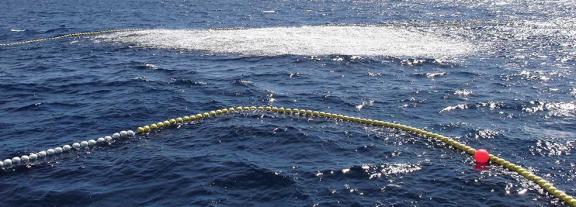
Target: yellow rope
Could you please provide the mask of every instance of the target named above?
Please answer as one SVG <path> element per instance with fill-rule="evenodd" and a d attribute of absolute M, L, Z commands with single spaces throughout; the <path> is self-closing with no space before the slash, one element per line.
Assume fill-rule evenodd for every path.
<path fill-rule="evenodd" d="M 139 134 L 146 134 L 164 128 L 175 126 L 181 124 L 224 115 L 233 113 L 244 112 L 264 112 L 280 114 L 297 115 L 307 117 L 317 117 L 334 119 L 352 123 L 396 129 L 400 130 L 433 140 L 439 141 L 474 156 L 475 149 L 448 137 L 424 130 L 405 125 L 377 120 L 361 118 L 310 110 L 300 109 L 281 108 L 266 106 L 252 106 L 248 107 L 238 107 L 226 108 L 188 116 L 180 117 L 136 128 Z M 559 199 L 567 205 L 576 207 L 576 199 L 562 191 L 558 189 L 551 183 L 531 172 L 527 169 L 494 155 L 490 155 L 490 161 L 495 164 L 502 166 L 504 168 L 517 173 L 529 180 L 535 183 L 551 195 Z"/>
<path fill-rule="evenodd" d="M 138 31 L 143 29 L 113 29 L 111 30 L 104 30 L 92 32 L 87 32 L 73 33 L 61 35 L 45 38 L 41 38 L 29 40 L 20 41 L 8 43 L 0 43 L 0 47 L 5 47 L 18 46 L 35 43 L 44 42 L 52 40 L 54 40 L 66 38 L 77 38 L 85 36 L 94 36 L 104 34 L 119 32 Z"/>

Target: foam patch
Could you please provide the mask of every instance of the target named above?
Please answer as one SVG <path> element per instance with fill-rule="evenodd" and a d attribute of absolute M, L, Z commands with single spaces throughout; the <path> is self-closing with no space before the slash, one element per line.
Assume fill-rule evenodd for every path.
<path fill-rule="evenodd" d="M 156 29 L 115 33 L 97 36 L 98 40 L 138 45 L 142 47 L 200 51 L 211 53 L 226 53 L 256 56 L 301 55 L 308 56 L 343 55 L 368 56 L 402 57 L 439 58 L 453 57 L 467 55 L 475 51 L 475 45 L 467 41 L 449 38 L 429 33 L 385 26 L 304 26 L 300 27 L 273 27 L 269 28 L 197 30 Z"/>

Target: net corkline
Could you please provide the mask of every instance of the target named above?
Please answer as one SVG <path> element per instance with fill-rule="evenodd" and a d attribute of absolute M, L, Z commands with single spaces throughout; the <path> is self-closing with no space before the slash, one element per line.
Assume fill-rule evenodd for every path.
<path fill-rule="evenodd" d="M 62 39 L 69 38 L 78 38 L 88 36 L 94 36 L 113 33 L 121 32 L 125 32 L 140 31 L 145 29 L 130 28 L 126 28 L 128 29 L 113 29 L 96 31 L 88 32 L 84 32 L 72 33 L 43 38 L 41 38 L 26 40 L 12 42 L 6 43 L 0 43 L 0 48 L 5 47 L 10 47 L 21 46 L 36 43 L 46 42 L 49 41 Z"/>
<path fill-rule="evenodd" d="M 312 110 L 266 106 L 237 106 L 239 107 L 224 108 L 205 112 L 166 120 L 138 127 L 134 130 L 127 130 L 118 132 L 111 135 L 89 140 L 71 143 L 41 151 L 11 158 L 0 162 L 0 167 L 6 170 L 19 165 L 25 165 L 40 162 L 48 157 L 63 153 L 68 153 L 92 148 L 98 145 L 102 145 L 109 144 L 117 140 L 134 138 L 138 136 L 149 136 L 150 133 L 157 132 L 162 129 L 173 128 L 192 123 L 201 123 L 202 120 L 224 116 L 251 112 L 255 113 L 285 115 L 290 115 L 295 117 L 310 118 L 321 118 L 369 126 L 400 130 L 429 140 L 435 142 L 443 143 L 456 150 L 462 151 L 470 155 L 474 155 L 478 151 L 474 148 L 451 138 L 432 132 L 402 124 L 372 119 L 363 118 Z M 555 187 L 552 183 L 537 175 L 525 168 L 495 155 L 489 154 L 489 163 L 501 166 L 505 169 L 509 170 L 518 174 L 537 185 L 544 190 L 550 195 L 558 199 L 568 206 L 576 207 L 576 199 Z"/>

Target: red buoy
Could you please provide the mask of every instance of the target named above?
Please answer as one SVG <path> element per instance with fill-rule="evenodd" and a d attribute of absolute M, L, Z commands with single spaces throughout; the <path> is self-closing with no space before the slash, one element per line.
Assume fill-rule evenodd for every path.
<path fill-rule="evenodd" d="M 474 158 L 476 162 L 481 164 L 485 164 L 489 162 L 489 155 L 490 155 L 488 151 L 484 149 L 477 149 L 474 155 Z"/>

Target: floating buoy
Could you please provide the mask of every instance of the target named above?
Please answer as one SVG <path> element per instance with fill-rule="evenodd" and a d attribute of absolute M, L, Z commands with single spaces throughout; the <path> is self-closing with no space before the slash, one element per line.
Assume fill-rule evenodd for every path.
<path fill-rule="evenodd" d="M 490 155 L 488 151 L 484 149 L 479 149 L 475 151 L 474 158 L 477 163 L 484 164 L 488 163 L 490 158 Z"/>
<path fill-rule="evenodd" d="M 21 163 L 21 158 L 17 157 L 13 157 L 15 158 L 12 158 L 12 163 L 16 165 Z"/>
<path fill-rule="evenodd" d="M 29 160 L 29 156 L 25 155 L 21 156 L 21 158 L 22 162 L 26 163 L 29 162 L 30 158 Z"/>
<path fill-rule="evenodd" d="M 45 158 L 47 154 L 46 151 L 42 151 L 38 152 L 38 157 L 43 158 L 44 156 Z"/>
<path fill-rule="evenodd" d="M 4 165 L 5 166 L 11 166 L 12 164 L 12 160 L 10 159 L 6 159 L 6 161 L 5 159 L 3 163 Z"/>
<path fill-rule="evenodd" d="M 29 157 L 30 160 L 33 161 L 37 159 L 38 157 L 39 156 L 34 153 L 31 153 Z"/>

